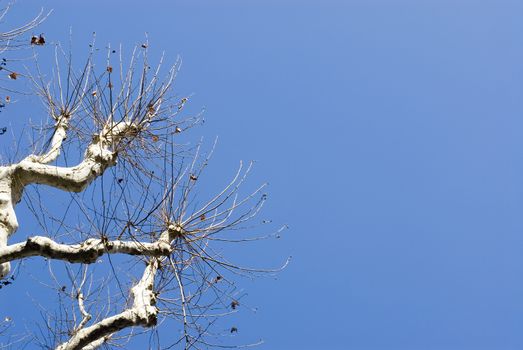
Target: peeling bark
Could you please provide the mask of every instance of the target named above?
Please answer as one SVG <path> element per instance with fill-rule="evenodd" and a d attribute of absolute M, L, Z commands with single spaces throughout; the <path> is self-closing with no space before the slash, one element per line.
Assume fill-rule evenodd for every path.
<path fill-rule="evenodd" d="M 139 150 L 137 162 L 129 161 L 142 170 L 140 165 L 142 151 L 146 160 L 150 154 L 154 156 L 159 148 L 146 140 L 151 136 L 153 144 L 159 140 L 158 132 L 168 141 L 166 130 L 172 130 L 171 135 L 181 132 L 180 122 L 173 118 L 182 108 L 188 98 L 183 98 L 180 103 L 161 108 L 162 100 L 174 98 L 166 95 L 170 90 L 179 65 L 172 66 L 165 81 L 159 80 L 160 64 L 151 77 L 148 72 L 150 67 L 144 54 L 143 59 L 143 70 L 135 80 L 134 53 L 129 70 L 122 82 L 122 90 L 117 94 L 113 94 L 111 76 L 112 66 L 107 67 L 109 86 L 93 73 L 94 67 L 90 57 L 83 71 L 77 76 L 68 71 L 66 97 L 62 96 L 62 87 L 59 80 L 60 99 L 55 99 L 49 86 L 41 85 L 37 93 L 44 98 L 49 114 L 55 121 L 54 131 L 48 148 L 39 153 L 31 154 L 17 163 L 0 167 L 0 280 L 10 272 L 10 261 L 37 256 L 74 263 L 91 264 L 104 254 L 120 254 L 137 255 L 136 262 L 147 262 L 139 279 L 129 291 L 129 300 L 123 305 L 118 304 L 118 314 L 107 317 L 106 311 L 115 310 L 113 304 L 101 311 L 92 305 L 86 296 L 92 293 L 91 285 L 84 288 L 88 267 L 83 265 L 84 276 L 80 285 L 76 284 L 76 277 L 71 277 L 75 291 L 67 296 L 78 302 L 78 309 L 74 308 L 72 318 L 64 322 L 69 339 L 55 346 L 57 350 L 93 350 L 101 347 L 119 331 L 131 327 L 152 327 L 157 324 L 158 310 L 156 305 L 155 278 L 165 278 L 164 272 L 158 273 L 163 263 L 169 260 L 174 251 L 171 244 L 175 238 L 186 234 L 182 220 L 177 217 L 164 217 L 153 208 L 143 220 L 151 220 L 159 214 L 164 231 L 158 236 L 150 232 L 149 237 L 153 242 L 126 241 L 90 238 L 82 242 L 65 244 L 43 236 L 33 236 L 22 242 L 8 245 L 9 239 L 19 228 L 14 206 L 21 200 L 25 187 L 32 184 L 49 186 L 68 192 L 81 192 L 108 169 L 117 163 L 119 152 L 131 156 L 135 150 Z M 92 125 L 98 128 L 84 152 L 83 158 L 75 166 L 57 166 L 54 162 L 59 158 L 64 141 L 67 137 L 69 122 L 77 112 L 82 116 L 92 113 Z M 82 140 L 90 136 L 82 129 L 83 119 L 78 130 Z M 101 214 L 96 207 L 94 213 L 112 219 L 112 215 Z M 168 154 L 174 159 L 175 152 L 163 154 L 165 162 Z M 125 121 L 115 122 L 114 115 L 121 117 Z M 115 237 L 118 233 L 107 232 L 109 237 Z M 190 119 L 196 124 L 200 117 Z M 151 188 L 143 186 L 143 190 L 147 192 Z M 136 211 L 140 213 L 143 208 L 137 207 Z M 105 231 L 113 226 L 103 226 Z M 197 178 L 191 174 L 191 182 Z M 148 232 L 140 232 L 142 238 Z M 86 237 L 97 237 L 94 233 Z M 148 172 L 146 163 L 143 170 Z"/>
<path fill-rule="evenodd" d="M 153 289 L 155 277 L 159 264 L 158 258 L 153 258 L 148 264 L 140 280 L 131 290 L 132 306 L 118 314 L 104 319 L 88 327 L 78 331 L 70 340 L 58 346 L 55 350 L 71 350 L 92 349 L 95 344 L 98 346 L 103 344 L 105 338 L 116 332 L 126 328 L 136 326 L 151 327 L 157 324 L 158 309 L 156 307 L 156 296 Z"/>
<path fill-rule="evenodd" d="M 89 239 L 79 244 L 67 245 L 69 244 L 60 244 L 47 237 L 39 236 L 27 238 L 27 241 L 8 246 L 0 250 L 0 263 L 12 261 L 28 257 L 38 256 L 75 263 L 83 263 L 87 264 L 96 262 L 99 257 L 105 254 L 122 254 L 137 255 L 155 257 L 165 256 L 171 254 L 171 247 L 167 242 L 159 241 L 154 243 L 130 241 L 104 241 L 100 239 Z"/>
<path fill-rule="evenodd" d="M 154 289 L 155 276 L 161 263 L 161 257 L 155 257 L 149 261 L 144 271 L 140 280 L 130 291 L 130 296 L 133 303 L 131 307 L 116 315 L 104 319 L 86 328 L 77 331 L 75 335 L 68 341 L 58 346 L 55 350 L 78 350 L 95 349 L 100 346 L 114 333 L 129 327 L 139 326 L 146 327 L 151 327 L 156 325 L 157 321 L 158 310 L 156 306 L 156 296 Z M 158 240 L 154 244 L 170 246 L 170 242 L 181 233 L 181 228 L 177 225 L 170 225 L 160 236 Z"/>
<path fill-rule="evenodd" d="M 95 179 L 103 174 L 106 169 L 116 164 L 117 159 L 116 144 L 125 138 L 132 137 L 136 134 L 140 126 L 130 122 L 122 122 L 118 123 L 108 122 L 99 134 L 94 136 L 92 142 L 87 148 L 83 161 L 78 165 L 71 167 L 61 167 L 48 164 L 57 158 L 68 127 L 69 116 L 63 116 L 58 119 L 49 150 L 42 155 L 30 155 L 18 163 L 0 168 L 0 256 L 6 256 L 13 253 L 13 249 L 20 249 L 20 246 L 7 247 L 8 238 L 18 229 L 18 223 L 15 212 L 14 207 L 20 200 L 25 186 L 32 184 L 41 184 L 51 186 L 69 192 L 81 192 Z M 33 241 L 26 242 L 22 251 L 30 256 L 41 255 L 54 258 L 65 252 L 65 247 L 53 246 L 56 251 L 43 249 L 49 246 L 50 242 L 44 242 L 41 237 L 36 245 Z M 0 278 L 6 277 L 10 270 L 9 259 L 0 260 Z M 75 255 L 69 252 L 63 260 L 67 260 Z M 78 261 L 83 261 L 81 257 L 75 257 Z M 54 256 L 44 254 L 56 254 Z"/>

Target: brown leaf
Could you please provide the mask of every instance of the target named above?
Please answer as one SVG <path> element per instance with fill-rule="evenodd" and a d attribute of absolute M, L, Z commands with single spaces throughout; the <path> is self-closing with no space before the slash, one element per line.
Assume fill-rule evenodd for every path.
<path fill-rule="evenodd" d="M 41 34 L 38 36 L 32 36 L 30 41 L 31 45 L 36 45 L 40 46 L 44 45 L 46 41 L 45 40 L 44 36 Z"/>
<path fill-rule="evenodd" d="M 7 76 L 11 79 L 16 80 L 19 74 L 15 72 L 12 72 Z"/>
<path fill-rule="evenodd" d="M 237 300 L 233 300 L 231 303 L 231 307 L 234 311 L 240 304 Z"/>
<path fill-rule="evenodd" d="M 222 278 L 223 277 L 219 275 L 217 276 L 216 276 L 213 282 L 216 283 L 218 283 Z"/>
<path fill-rule="evenodd" d="M 206 219 L 205 213 L 204 215 L 203 213 L 200 217 L 200 220 L 203 221 Z"/>
<path fill-rule="evenodd" d="M 155 135 L 152 136 L 152 141 L 155 142 L 157 142 L 159 139 L 159 137 Z"/>
<path fill-rule="evenodd" d="M 183 98 L 182 98 L 178 106 L 178 110 L 181 110 L 184 106 L 185 104 L 188 100 L 189 99 L 185 97 Z"/>
<path fill-rule="evenodd" d="M 182 129 L 181 128 L 177 126 L 175 129 L 175 133 L 181 133 Z"/>
<path fill-rule="evenodd" d="M 113 69 L 112 66 L 109 66 L 106 68 L 107 72 L 112 73 Z"/>
<path fill-rule="evenodd" d="M 154 107 L 154 105 L 150 104 L 146 107 L 148 108 L 148 113 L 152 115 L 152 113 L 153 115 L 156 111 Z"/>

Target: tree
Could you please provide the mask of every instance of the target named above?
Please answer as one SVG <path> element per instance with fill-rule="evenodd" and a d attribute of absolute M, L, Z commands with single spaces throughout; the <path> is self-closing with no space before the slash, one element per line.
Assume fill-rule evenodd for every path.
<path fill-rule="evenodd" d="M 149 62 L 147 42 L 137 45 L 126 60 L 122 49 L 107 48 L 106 58 L 100 58 L 94 40 L 87 58 L 80 70 L 76 71 L 70 51 L 56 47 L 54 75 L 47 75 L 37 62 L 34 74 L 24 74 L 34 85 L 52 124 L 37 129 L 32 153 L 0 167 L 0 285 L 17 288 L 11 263 L 31 257 L 43 257 L 47 261 L 51 288 L 59 294 L 58 311 L 44 310 L 45 337 L 33 335 L 22 339 L 45 348 L 66 349 L 94 349 L 104 345 L 122 346 L 143 329 L 152 330 L 155 338 L 160 328 L 158 323 L 178 322 L 183 333 L 170 338 L 165 345 L 189 348 L 210 347 L 211 327 L 219 316 L 235 312 L 240 305 L 234 284 L 234 274 L 268 273 L 272 271 L 241 268 L 222 257 L 219 251 L 225 242 L 243 242 L 276 236 L 280 231 L 261 237 L 236 234 L 237 230 L 251 227 L 250 221 L 258 214 L 266 198 L 264 184 L 247 193 L 242 188 L 253 165 L 241 163 L 231 179 L 219 191 L 203 200 L 196 190 L 202 180 L 214 147 L 204 155 L 201 142 L 194 144 L 182 139 L 191 128 L 200 124 L 201 114 L 182 118 L 188 99 L 173 93 L 173 84 L 179 68 L 179 61 L 165 69 L 164 58 L 153 68 Z M 17 233 L 27 219 L 18 220 L 16 204 L 28 197 L 28 206 L 43 232 L 17 241 Z M 70 197 L 65 207 L 54 204 L 59 195 L 45 187 L 62 190 Z M 27 43 L 36 49 L 45 44 L 45 38 L 33 36 Z M 38 24 L 37 20 L 15 34 L 19 37 Z M 15 81 L 20 73 L 9 68 L 9 77 Z M 239 329 L 232 325 L 229 332 L 234 333 Z M 44 263 L 43 259 L 36 259 L 30 263 Z"/>

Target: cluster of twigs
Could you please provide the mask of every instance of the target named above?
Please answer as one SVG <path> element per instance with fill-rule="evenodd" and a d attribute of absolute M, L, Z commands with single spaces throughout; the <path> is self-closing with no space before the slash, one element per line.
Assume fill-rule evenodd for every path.
<path fill-rule="evenodd" d="M 163 56 L 154 68 L 149 63 L 147 42 L 136 46 L 126 62 L 121 46 L 117 51 L 109 47 L 105 59 L 97 58 L 94 40 L 85 63 L 79 71 L 75 70 L 71 55 L 57 45 L 55 53 L 55 73 L 50 79 L 37 64 L 36 75 L 29 75 L 53 123 L 37 133 L 48 137 L 39 139 L 33 147 L 34 153 L 20 162 L 21 184 L 47 184 L 69 192 L 69 203 L 56 214 L 45 206 L 49 198 L 38 185 L 26 192 L 27 204 L 40 224 L 43 235 L 6 248 L 3 255 L 0 247 L 0 262 L 38 255 L 66 261 L 61 274 L 54 263 L 49 262 L 50 286 L 58 292 L 61 312 L 46 312 L 47 337 L 39 345 L 61 349 L 93 349 L 103 345 L 122 346 L 141 331 L 138 325 L 152 330 L 154 335 L 162 333 L 158 325 L 174 321 L 182 330 L 161 344 L 167 348 L 183 345 L 185 349 L 212 347 L 211 339 L 217 336 L 211 329 L 218 318 L 238 311 L 241 306 L 234 280 L 235 274 L 248 275 L 273 273 L 281 270 L 258 270 L 241 267 L 223 257 L 220 248 L 225 242 L 238 243 L 278 236 L 283 228 L 269 235 L 242 237 L 238 230 L 253 228 L 251 223 L 265 203 L 264 184 L 246 193 L 243 188 L 254 163 L 240 164 L 231 180 L 209 199 L 197 191 L 214 150 L 214 144 L 207 155 L 202 155 L 202 143 L 181 143 L 182 135 L 201 122 L 201 114 L 181 118 L 189 98 L 173 94 L 173 83 L 180 66 L 179 60 L 165 70 Z M 86 177 L 80 187 L 52 181 L 52 168 L 41 170 L 47 177 L 43 180 L 26 169 L 32 164 L 54 164 L 74 170 L 78 160 L 98 171 Z M 92 268 L 95 262 L 108 262 L 109 269 Z M 228 332 L 235 333 L 239 328 L 231 326 Z"/>

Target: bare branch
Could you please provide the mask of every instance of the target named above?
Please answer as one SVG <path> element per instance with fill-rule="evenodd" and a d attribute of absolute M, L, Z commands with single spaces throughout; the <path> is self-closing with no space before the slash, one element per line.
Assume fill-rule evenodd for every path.
<path fill-rule="evenodd" d="M 163 55 L 155 69 L 150 68 L 147 53 L 148 41 L 134 49 L 127 65 L 123 61 L 120 47 L 119 75 L 110 60 L 117 51 L 108 46 L 102 72 L 94 72 L 101 63 L 95 59 L 94 39 L 88 59 L 79 71 L 73 70 L 71 54 L 67 55 L 59 45 L 55 52 L 56 68 L 49 83 L 38 67 L 38 75 L 31 78 L 53 124 L 39 130 L 40 139 L 29 156 L 0 168 L 0 278 L 8 275 L 11 261 L 37 256 L 79 265 L 59 264 L 66 271 L 67 283 L 61 283 L 60 274 L 49 268 L 51 283 L 45 284 L 58 292 L 60 305 L 58 314 L 45 314 L 49 337 L 44 344 L 57 350 L 94 349 L 111 344 L 127 347 L 126 341 L 137 334 L 147 331 L 168 317 L 183 324 L 183 336 L 170 344 L 184 344 L 186 349 L 210 345 L 207 340 L 218 317 L 239 312 L 241 298 L 231 277 L 233 273 L 252 276 L 256 273 L 271 273 L 275 271 L 241 267 L 223 257 L 213 244 L 224 242 L 246 242 L 275 236 L 276 234 L 254 237 L 237 235 L 238 230 L 253 228 L 245 225 L 259 213 L 266 199 L 262 192 L 266 184 L 244 191 L 243 187 L 254 165 L 241 163 L 230 180 L 215 193 L 204 197 L 196 194 L 216 144 L 205 154 L 201 141 L 195 145 L 180 141 L 179 135 L 198 123 L 201 114 L 182 120 L 177 119 L 189 99 L 172 94 L 173 83 L 179 68 L 179 61 L 167 69 L 163 79 Z M 7 245 L 8 240 L 19 228 L 15 207 L 23 196 L 44 232 L 23 242 Z M 28 185 L 44 185 L 67 191 L 66 209 L 55 214 L 53 206 L 46 206 L 45 187 Z M 93 263 L 102 261 L 108 265 L 102 279 Z M 96 287 L 85 287 L 88 264 L 91 283 Z M 136 272 L 128 266 L 140 266 L 145 262 L 145 268 Z M 131 289 L 125 278 L 138 280 Z M 121 254 L 125 259 L 116 258 L 115 254 Z M 27 197 L 36 191 L 36 198 Z M 122 259 L 129 265 L 118 264 Z"/>
<path fill-rule="evenodd" d="M 104 319 L 87 328 L 81 330 L 68 341 L 58 346 L 55 350 L 80 350 L 87 346 L 92 347 L 95 342 L 98 344 L 103 338 L 128 327 L 139 326 L 150 327 L 156 325 L 157 321 L 158 310 L 156 307 L 156 296 L 153 289 L 154 287 L 155 276 L 159 265 L 159 259 L 152 259 L 148 264 L 139 282 L 132 288 L 130 292 L 133 302 L 131 307 L 116 315 Z"/>
<path fill-rule="evenodd" d="M 67 261 L 73 263 L 83 263 L 87 264 L 95 262 L 101 256 L 105 254 L 123 254 L 155 257 L 169 255 L 172 249 L 169 244 L 163 241 L 159 241 L 152 243 L 128 241 L 105 241 L 101 239 L 89 239 L 79 244 L 70 245 L 57 243 L 49 238 L 41 236 L 35 236 L 27 239 L 27 241 L 8 246 L 0 250 L 0 263 L 2 263 L 35 256 L 39 256 L 52 259 Z"/>

